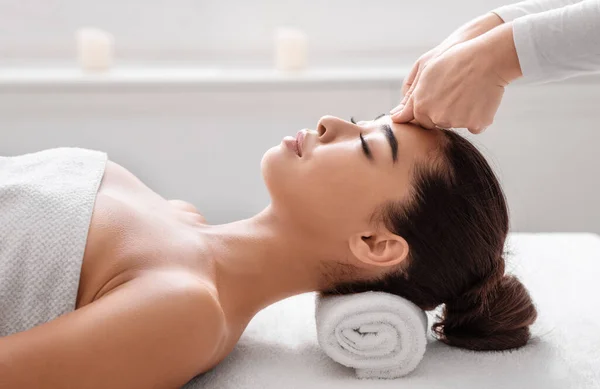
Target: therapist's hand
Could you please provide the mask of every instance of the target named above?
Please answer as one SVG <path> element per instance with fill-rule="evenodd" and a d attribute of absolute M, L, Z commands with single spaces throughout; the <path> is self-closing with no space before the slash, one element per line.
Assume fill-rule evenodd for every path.
<path fill-rule="evenodd" d="M 455 45 L 472 39 L 481 35 L 502 24 L 503 20 L 498 15 L 490 12 L 474 19 L 461 26 L 451 34 L 437 46 L 424 54 L 416 61 L 408 75 L 403 82 L 402 89 L 402 95 L 406 96 L 413 83 L 422 69 L 433 59 L 439 56 Z"/>
<path fill-rule="evenodd" d="M 427 63 L 416 75 L 401 104 L 392 111 L 392 120 L 399 123 L 414 122 L 426 128 L 466 128 L 473 133 L 480 133 L 492 123 L 502 98 L 505 86 L 515 79 L 522 76 L 512 36 L 512 24 L 503 24 L 475 38 L 453 46 Z"/>

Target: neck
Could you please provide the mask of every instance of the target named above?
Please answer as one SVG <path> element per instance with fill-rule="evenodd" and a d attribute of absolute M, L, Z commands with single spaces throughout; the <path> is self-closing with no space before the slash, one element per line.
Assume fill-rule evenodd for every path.
<path fill-rule="evenodd" d="M 324 266 L 331 262 L 335 251 L 339 255 L 343 250 L 343 243 L 329 250 L 319 244 L 319 239 L 301 231 L 291 222 L 283 220 L 277 216 L 270 205 L 259 214 L 251 218 L 223 225 L 203 226 L 200 232 L 203 243 L 202 259 L 211 261 L 214 282 L 222 305 L 226 315 L 237 322 L 247 322 L 262 309 L 278 301 L 294 295 L 322 289 L 326 284 L 323 280 Z"/>

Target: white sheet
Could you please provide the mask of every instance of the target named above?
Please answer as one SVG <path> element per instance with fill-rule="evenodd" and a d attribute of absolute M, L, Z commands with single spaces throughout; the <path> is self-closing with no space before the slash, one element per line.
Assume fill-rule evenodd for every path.
<path fill-rule="evenodd" d="M 524 348 L 511 352 L 474 352 L 451 347 L 434 340 L 430 333 L 426 352 L 420 365 L 408 377 L 392 380 L 358 380 L 351 369 L 338 364 L 327 357 L 317 344 L 314 314 L 314 293 L 304 294 L 281 301 L 260 312 L 251 322 L 234 350 L 219 366 L 189 382 L 184 389 L 242 389 L 246 388 L 267 389 L 306 389 L 310 388 L 343 389 L 365 388 L 416 389 L 461 388 L 543 389 L 600 388 L 600 258 L 600 237 L 593 234 L 512 234 L 506 247 L 513 254 L 508 260 L 507 270 L 519 276 L 529 290 L 538 308 L 539 318 L 532 328 L 534 339 Z M 428 312 L 430 328 L 435 312 Z"/>

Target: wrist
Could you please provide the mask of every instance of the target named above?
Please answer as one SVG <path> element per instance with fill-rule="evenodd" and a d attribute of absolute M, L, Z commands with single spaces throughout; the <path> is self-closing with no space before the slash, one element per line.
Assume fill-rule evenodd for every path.
<path fill-rule="evenodd" d="M 483 53 L 488 62 L 488 65 L 491 71 L 498 75 L 499 78 L 507 84 L 522 76 L 522 73 L 514 41 L 512 23 L 503 23 L 503 25 L 496 28 L 481 36 L 481 42 L 483 45 Z"/>
<path fill-rule="evenodd" d="M 495 13 L 489 12 L 474 19 L 459 29 L 460 33 L 466 36 L 471 39 L 479 36 L 503 24 L 503 20 Z"/>

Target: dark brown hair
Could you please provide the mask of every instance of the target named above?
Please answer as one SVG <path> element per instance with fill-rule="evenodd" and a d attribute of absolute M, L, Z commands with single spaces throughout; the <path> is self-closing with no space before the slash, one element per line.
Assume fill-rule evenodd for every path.
<path fill-rule="evenodd" d="M 443 131 L 437 162 L 420 163 L 413 172 L 411 201 L 407 202 L 385 204 L 373 216 L 383 222 L 389 230 L 404 238 L 409 243 L 410 253 L 406 265 L 378 280 L 343 283 L 322 292 L 326 294 L 343 294 L 370 291 L 383 291 L 404 297 L 425 310 L 431 310 L 445 303 L 441 316 L 432 328 L 438 339 L 450 345 L 475 350 L 502 350 L 522 347 L 530 337 L 529 326 L 536 320 L 537 312 L 525 287 L 513 275 L 505 275 L 504 245 L 509 228 L 508 210 L 504 194 L 494 172 L 480 152 L 467 140 L 453 131 Z"/>

